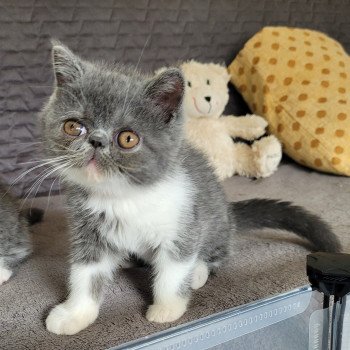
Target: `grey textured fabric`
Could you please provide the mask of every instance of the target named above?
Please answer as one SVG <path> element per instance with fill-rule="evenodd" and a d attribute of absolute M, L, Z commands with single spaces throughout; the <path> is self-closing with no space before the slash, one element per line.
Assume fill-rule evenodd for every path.
<path fill-rule="evenodd" d="M 323 31 L 337 39 L 350 51 L 350 6 L 348 0 L 298 0 L 174 0 L 170 1 L 154 0 L 0 0 L 0 171 L 6 182 L 10 183 L 31 165 L 21 163 L 40 158 L 40 144 L 37 144 L 40 131 L 37 127 L 36 116 L 46 98 L 50 95 L 52 83 L 49 49 L 49 37 L 57 37 L 78 53 L 89 58 L 102 59 L 136 64 L 146 43 L 147 43 L 140 62 L 140 69 L 149 70 L 180 60 L 194 58 L 201 61 L 230 62 L 248 39 L 265 25 L 284 25 L 306 27 Z M 232 89 L 231 100 L 227 113 L 243 114 L 247 112 L 247 108 L 239 94 Z M 15 188 L 18 193 L 23 195 L 41 172 L 37 169 L 19 181 Z M 39 194 L 48 194 L 53 178 L 46 180 L 38 191 Z M 53 191 L 57 193 L 58 181 L 53 185 Z"/>
<path fill-rule="evenodd" d="M 57 196 L 50 199 L 50 205 L 43 222 L 34 227 L 35 232 L 33 236 L 35 243 L 34 256 L 19 268 L 18 274 L 0 288 L 0 348 L 10 350 L 34 349 L 38 350 L 65 349 L 103 349 L 135 339 L 169 327 L 169 324 L 158 325 L 149 323 L 145 318 L 146 307 L 151 301 L 149 282 L 149 274 L 145 268 L 134 268 L 122 271 L 108 289 L 99 317 L 93 325 L 74 336 L 56 336 L 45 331 L 44 322 L 50 308 L 65 298 L 66 292 L 67 265 L 65 261 L 67 244 L 67 231 L 62 204 L 62 197 Z M 245 237 L 238 235 L 233 260 L 215 276 L 211 276 L 204 287 L 195 292 L 188 311 L 175 325 L 203 317 L 222 310 L 286 291 L 307 284 L 305 273 L 305 258 L 309 251 L 300 239 L 290 234 L 266 231 Z M 291 200 L 320 215 L 332 225 L 349 253 L 350 245 L 350 225 L 349 212 L 350 178 L 321 174 L 298 166 L 293 163 L 284 163 L 274 175 L 266 179 L 253 181 L 242 177 L 233 177 L 223 184 L 229 200 L 238 200 L 256 197 L 267 197 Z M 33 205 L 45 208 L 47 204 L 47 197 L 34 199 Z"/>

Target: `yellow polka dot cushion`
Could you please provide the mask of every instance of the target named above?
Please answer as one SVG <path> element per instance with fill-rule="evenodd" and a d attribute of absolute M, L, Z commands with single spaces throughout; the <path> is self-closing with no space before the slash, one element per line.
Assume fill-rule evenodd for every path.
<path fill-rule="evenodd" d="M 285 152 L 296 161 L 306 166 L 322 171 L 345 175 L 350 175 L 350 58 L 339 43 L 322 33 L 311 30 L 281 27 L 266 27 L 248 41 L 229 67 L 232 83 L 237 87 L 253 112 L 262 115 L 268 120 L 270 131 L 278 136 L 283 144 Z"/>

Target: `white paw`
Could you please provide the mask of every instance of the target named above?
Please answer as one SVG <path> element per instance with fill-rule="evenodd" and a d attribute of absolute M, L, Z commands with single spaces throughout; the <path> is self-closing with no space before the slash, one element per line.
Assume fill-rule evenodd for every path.
<path fill-rule="evenodd" d="M 207 281 L 209 274 L 207 264 L 203 263 L 205 262 L 200 261 L 196 266 L 193 272 L 191 286 L 192 289 L 198 289 L 205 285 L 205 284 Z"/>
<path fill-rule="evenodd" d="M 249 118 L 252 122 L 253 123 L 257 126 L 264 129 L 267 127 L 268 123 L 263 117 L 253 114 L 247 114 L 245 117 L 245 118 Z"/>
<path fill-rule="evenodd" d="M 0 267 L 0 285 L 1 285 L 5 282 L 11 277 L 12 273 L 12 271 L 4 267 Z"/>
<path fill-rule="evenodd" d="M 282 148 L 281 144 L 275 136 L 271 135 L 258 141 L 253 144 L 253 149 L 256 154 L 256 158 L 258 171 L 257 177 L 265 177 L 269 176 L 276 171 L 282 157 Z"/>
<path fill-rule="evenodd" d="M 46 324 L 47 330 L 53 333 L 60 335 L 72 335 L 77 333 L 85 328 L 95 321 L 98 315 L 98 307 L 95 305 L 85 305 L 80 308 L 74 308 L 68 307 L 66 303 L 62 303 L 53 308 L 50 313 L 46 320 Z"/>
<path fill-rule="evenodd" d="M 251 139 L 252 140 L 261 136 L 265 134 L 268 123 L 265 119 L 259 116 L 255 115 L 247 115 L 247 116 L 243 118 L 248 118 L 249 122 L 246 126 L 246 133 L 247 139 Z"/>
<path fill-rule="evenodd" d="M 174 321 L 181 317 L 185 312 L 187 308 L 187 300 L 180 298 L 176 302 L 167 304 L 156 304 L 150 305 L 147 311 L 146 316 L 147 320 L 151 322 L 163 323 L 170 322 Z"/>

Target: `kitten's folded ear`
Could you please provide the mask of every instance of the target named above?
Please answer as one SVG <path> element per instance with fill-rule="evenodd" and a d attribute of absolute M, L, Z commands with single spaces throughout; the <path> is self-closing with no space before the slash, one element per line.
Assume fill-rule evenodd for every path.
<path fill-rule="evenodd" d="M 184 80 L 182 74 L 180 70 L 175 68 L 171 68 L 162 72 L 157 75 L 150 81 L 146 87 L 146 95 L 161 110 L 166 122 L 168 122 L 175 116 L 176 116 L 181 106 L 183 94 L 184 94 Z"/>
<path fill-rule="evenodd" d="M 55 74 L 57 87 L 63 86 L 72 82 L 78 78 L 83 74 L 83 65 L 81 59 L 77 56 L 67 47 L 58 41 L 56 40 L 52 40 L 52 50 L 53 66 Z"/>

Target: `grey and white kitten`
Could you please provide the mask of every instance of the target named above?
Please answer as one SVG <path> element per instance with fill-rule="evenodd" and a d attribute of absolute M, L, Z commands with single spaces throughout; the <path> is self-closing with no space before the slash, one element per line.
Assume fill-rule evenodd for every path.
<path fill-rule="evenodd" d="M 32 253 L 32 247 L 29 229 L 29 225 L 40 221 L 42 217 L 43 213 L 40 209 L 34 209 L 20 210 L 20 206 L 17 200 L 11 196 L 5 188 L 0 185 L 0 285 L 7 281 L 11 276 L 15 268 Z"/>
<path fill-rule="evenodd" d="M 56 41 L 53 47 L 53 62 L 56 80 L 54 92 L 40 115 L 45 146 L 48 154 L 60 161 L 67 197 L 71 236 L 69 296 L 67 300 L 53 308 L 46 320 L 47 330 L 57 334 L 75 334 L 93 322 L 98 314 L 104 287 L 114 271 L 131 253 L 151 265 L 154 273 L 153 290 L 153 304 L 149 306 L 146 317 L 151 322 L 171 322 L 182 316 L 187 309 L 192 289 L 201 288 L 206 282 L 209 274 L 224 263 L 230 252 L 230 245 L 235 243 L 235 232 L 265 227 L 289 230 L 310 240 L 318 250 L 340 251 L 339 242 L 326 223 L 314 215 L 289 203 L 266 199 L 227 203 L 222 189 L 203 155 L 191 148 L 184 139 L 181 105 L 184 88 L 184 81 L 179 69 L 169 69 L 153 78 L 143 76 L 130 69 L 82 60 L 66 47 Z"/>

